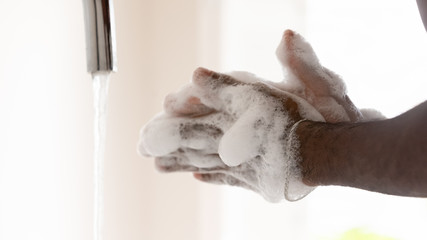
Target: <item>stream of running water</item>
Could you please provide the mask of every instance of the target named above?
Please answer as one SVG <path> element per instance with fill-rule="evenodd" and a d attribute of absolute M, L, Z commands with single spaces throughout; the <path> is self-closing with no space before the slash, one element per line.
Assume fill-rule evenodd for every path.
<path fill-rule="evenodd" d="M 107 115 L 106 111 L 107 107 L 107 100 L 110 72 L 98 72 L 93 74 L 93 81 L 94 113 L 94 154 L 93 158 L 94 164 L 94 201 L 93 210 L 94 208 L 93 217 L 93 228 L 94 240 L 103 240 L 103 228 L 104 222 L 103 218 L 104 210 L 104 159 L 106 136 L 106 123 Z"/>

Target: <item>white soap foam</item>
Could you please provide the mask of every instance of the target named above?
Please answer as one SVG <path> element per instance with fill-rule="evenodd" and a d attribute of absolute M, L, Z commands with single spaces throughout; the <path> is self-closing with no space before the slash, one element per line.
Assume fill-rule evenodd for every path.
<path fill-rule="evenodd" d="M 362 109 L 360 110 L 363 116 L 363 120 L 361 121 L 368 121 L 381 120 L 385 119 L 385 117 L 382 113 L 377 110 L 373 109 Z"/>
<path fill-rule="evenodd" d="M 179 128 L 179 122 L 173 120 L 163 113 L 158 115 L 151 120 L 148 125 L 141 130 L 141 136 L 139 146 L 140 146 L 139 150 L 142 155 L 153 156 L 163 156 L 168 154 L 176 150 L 179 146 L 179 142 L 181 139 L 177 131 Z"/>
<path fill-rule="evenodd" d="M 139 151 L 142 155 L 157 157 L 157 164 L 170 171 L 192 170 L 202 173 L 212 173 L 210 182 L 219 182 L 246 187 L 257 192 L 273 203 L 285 198 L 292 201 L 302 198 L 314 189 L 303 184 L 301 172 L 298 168 L 299 157 L 298 152 L 299 142 L 294 135 L 295 123 L 298 119 L 289 115 L 288 110 L 283 105 L 283 99 L 290 98 L 297 104 L 301 118 L 317 121 L 325 121 L 324 114 L 330 114 L 343 121 L 349 121 L 346 110 L 334 99 L 346 96 L 345 84 L 338 75 L 320 65 L 310 45 L 297 35 L 294 46 L 298 55 L 320 75 L 333 96 L 326 96 L 316 99 L 316 106 L 308 103 L 314 99 L 305 99 L 304 86 L 296 76 L 292 74 L 292 69 L 287 69 L 287 82 L 277 83 L 268 82 L 251 73 L 243 72 L 232 72 L 227 74 L 245 84 L 231 84 L 218 87 L 202 86 L 192 83 L 185 86 L 179 91 L 169 96 L 165 102 L 165 112 L 158 115 L 141 130 Z M 382 115 L 373 111 L 363 111 L 364 119 L 379 119 Z M 282 42 L 278 49 L 278 57 L 286 69 L 286 57 L 279 50 L 284 47 Z M 194 110 L 206 113 L 196 117 L 191 114 Z M 196 76 L 201 77 L 205 72 L 199 72 Z M 276 93 L 270 96 L 268 92 Z M 177 112 L 186 116 L 181 116 Z"/>
<path fill-rule="evenodd" d="M 217 152 L 223 162 L 230 168 L 238 167 L 238 172 L 228 171 L 227 175 L 244 182 L 255 189 L 266 199 L 272 202 L 280 201 L 286 195 L 289 200 L 295 200 L 304 194 L 299 193 L 295 196 L 291 193 L 284 192 L 286 189 L 294 191 L 294 189 L 284 185 L 294 186 L 301 179 L 294 165 L 295 151 L 297 141 L 291 141 L 287 136 L 291 121 L 279 100 L 262 94 L 248 85 L 239 85 L 223 88 L 216 97 L 221 101 L 211 101 L 209 107 L 217 109 L 218 113 L 198 118 L 178 118 L 164 112 L 157 116 L 145 126 L 141 132 L 140 151 L 141 155 L 147 155 L 156 157 L 170 155 L 178 156 L 179 150 L 184 151 L 185 157 L 179 156 L 179 163 L 171 161 L 170 157 L 165 159 L 162 165 L 180 164 L 183 168 L 190 165 L 200 168 L 218 167 L 218 159 L 208 154 Z M 309 104 L 305 100 L 293 95 L 289 94 L 300 106 L 301 115 L 305 118 L 322 121 L 322 116 Z M 188 99 L 192 92 L 188 90 L 195 87 L 189 85 L 173 96 L 181 100 L 173 102 L 175 104 L 186 105 L 182 99 Z M 252 74 L 240 72 L 238 74 L 230 73 L 231 76 L 245 76 L 246 82 L 261 82 L 269 84 Z M 220 136 L 214 137 L 212 133 L 206 132 L 206 126 L 215 126 Z M 306 194 L 313 189 L 298 185 L 297 190 Z M 183 149 L 198 149 L 197 153 Z M 279 91 L 283 91 L 271 86 L 270 87 Z M 189 127 L 183 131 L 183 126 Z M 293 184 L 287 184 L 290 180 Z"/>
<path fill-rule="evenodd" d="M 231 96 L 239 96 L 229 102 L 234 109 L 234 112 L 243 112 L 233 126 L 224 135 L 219 146 L 219 153 L 223 161 L 230 166 L 237 166 L 245 163 L 249 165 L 249 169 L 256 169 L 251 174 L 256 173 L 257 183 L 257 187 L 261 189 L 260 193 L 266 199 L 272 202 L 280 201 L 285 195 L 288 200 L 297 200 L 309 193 L 313 188 L 302 185 L 300 172 L 297 168 L 297 155 L 295 151 L 298 146 L 298 142 L 292 137 L 288 136 L 287 128 L 292 120 L 288 117 L 287 113 L 281 110 L 282 103 L 276 99 L 268 98 L 251 89 L 241 89 L 234 87 L 227 91 L 234 91 Z M 292 98 L 299 106 L 299 111 L 303 118 L 319 121 L 325 121 L 320 113 L 306 101 L 296 96 L 283 91 L 283 93 Z M 232 73 L 228 74 L 237 78 L 245 76 L 247 82 L 262 82 L 273 88 L 269 83 L 259 78 L 252 74 L 244 74 L 240 71 L 238 74 Z M 251 161 L 257 157 L 265 163 L 260 168 L 258 162 Z"/>

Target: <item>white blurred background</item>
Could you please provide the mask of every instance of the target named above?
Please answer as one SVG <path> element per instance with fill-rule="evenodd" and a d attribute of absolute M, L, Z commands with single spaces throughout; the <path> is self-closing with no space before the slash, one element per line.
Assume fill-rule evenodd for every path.
<path fill-rule="evenodd" d="M 273 54 L 284 30 L 290 28 L 300 32 L 312 44 L 322 63 L 341 75 L 347 83 L 349 95 L 358 107 L 375 107 L 389 117 L 396 116 L 426 99 L 427 36 L 418 13 L 415 1 L 379 0 L 342 1 L 332 0 L 123 0 L 114 2 L 118 51 L 118 72 L 111 77 L 109 95 L 105 185 L 105 240 L 221 239 L 347 239 L 352 236 L 375 236 L 379 239 L 427 239 L 427 200 L 389 196 L 352 189 L 333 187 L 319 188 L 298 203 L 269 204 L 257 195 L 237 188 L 213 186 L 197 182 L 188 174 L 160 174 L 155 171 L 152 160 L 139 157 L 136 152 L 139 128 L 162 108 L 162 97 L 189 81 L 194 69 L 201 66 L 221 71 L 246 70 L 272 80 L 281 81 L 281 70 Z M 0 240 L 92 239 L 93 114 L 91 77 L 86 72 L 86 61 L 82 1 L 51 0 L 37 1 L 0 1 Z"/>

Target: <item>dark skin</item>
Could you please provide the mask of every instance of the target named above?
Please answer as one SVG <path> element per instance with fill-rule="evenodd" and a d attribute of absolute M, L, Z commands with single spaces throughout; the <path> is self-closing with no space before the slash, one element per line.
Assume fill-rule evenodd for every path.
<path fill-rule="evenodd" d="M 312 122 L 308 121 L 300 123 L 296 131 L 300 138 L 300 152 L 302 159 L 301 166 L 304 183 L 311 186 L 326 185 L 337 185 L 348 186 L 382 193 L 405 196 L 420 197 L 427 197 L 427 129 L 425 125 L 427 118 L 427 101 L 396 118 L 386 120 L 360 123 L 344 123 L 336 124 Z"/>
<path fill-rule="evenodd" d="M 424 24 L 426 31 L 427 29 L 427 1 L 425 0 L 417 0 L 418 7 L 419 9 L 420 15 Z"/>
<path fill-rule="evenodd" d="M 427 121 L 427 101 L 399 116 L 391 119 L 379 121 L 356 123 L 342 123 L 336 124 L 312 122 L 308 121 L 300 123 L 296 131 L 300 139 L 300 152 L 302 159 L 300 166 L 302 170 L 304 183 L 311 186 L 330 185 L 339 185 L 352 187 L 389 194 L 416 197 L 427 197 L 427 129 L 425 125 Z M 417 0 L 421 17 L 427 31 L 427 0 Z"/>

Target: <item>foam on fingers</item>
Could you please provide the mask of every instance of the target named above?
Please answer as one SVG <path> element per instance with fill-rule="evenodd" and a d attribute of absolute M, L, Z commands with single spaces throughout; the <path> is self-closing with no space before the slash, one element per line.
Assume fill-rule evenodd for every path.
<path fill-rule="evenodd" d="M 167 173 L 172 172 L 193 172 L 198 170 L 198 168 L 194 166 L 187 164 L 186 163 L 185 159 L 183 159 L 177 156 L 166 156 L 164 157 L 156 157 L 155 160 L 155 164 L 156 168 L 158 171 Z"/>
<path fill-rule="evenodd" d="M 377 119 L 381 115 L 371 111 L 360 113 L 347 96 L 344 83 L 339 76 L 321 65 L 311 46 L 298 34 L 289 30 L 284 33 L 282 41 L 277 50 L 277 55 L 283 67 L 287 69 L 286 82 L 272 83 L 246 72 L 234 72 L 227 74 L 218 73 L 204 68 L 194 70 L 192 82 L 166 98 L 164 104 L 165 112 L 157 116 L 142 129 L 139 148 L 140 155 L 156 157 L 156 165 L 159 170 L 167 172 L 180 171 L 192 171 L 197 179 L 207 182 L 239 186 L 253 190 L 271 202 L 277 202 L 285 198 L 291 201 L 300 199 L 315 189 L 304 184 L 298 167 L 299 157 L 298 149 L 299 145 L 297 137 L 293 136 L 295 128 L 302 119 L 331 122 L 356 121 L 363 119 Z"/>
<path fill-rule="evenodd" d="M 207 105 L 200 100 L 205 93 L 198 91 L 200 90 L 190 84 L 186 85 L 177 92 L 166 95 L 163 105 L 164 105 L 164 111 L 168 114 L 174 116 L 197 117 L 209 114 L 215 111 L 214 108 Z"/>
<path fill-rule="evenodd" d="M 223 134 L 222 127 L 227 127 L 227 124 L 221 122 L 224 117 L 223 114 L 217 113 L 206 116 L 196 118 L 180 117 L 172 116 L 166 113 L 162 112 L 155 117 L 142 128 L 140 134 L 140 140 L 138 146 L 139 153 L 143 156 L 150 156 L 157 157 L 171 155 L 178 151 L 178 149 L 187 148 L 204 151 L 204 153 L 208 154 L 217 153 L 219 140 Z"/>
<path fill-rule="evenodd" d="M 223 87 L 240 85 L 243 83 L 233 78 L 229 75 L 224 74 L 216 72 L 203 68 L 199 67 L 194 71 L 192 81 L 195 85 L 201 88 L 215 93 L 222 89 Z"/>
<path fill-rule="evenodd" d="M 177 150 L 180 146 L 180 141 L 181 139 L 178 131 L 179 127 L 179 122 L 173 120 L 163 113 L 161 113 L 155 117 L 146 125 L 141 129 L 140 136 L 140 140 L 138 146 L 139 153 L 144 156 L 164 156 L 169 154 Z"/>
<path fill-rule="evenodd" d="M 233 126 L 225 133 L 220 142 L 218 151 L 219 155 L 226 165 L 232 167 L 237 166 L 256 157 L 259 153 L 258 154 L 261 139 L 257 136 L 255 131 L 253 131 L 254 126 L 255 127 L 257 119 L 260 117 L 251 109 L 246 112 L 241 116 L 239 118 Z"/>

